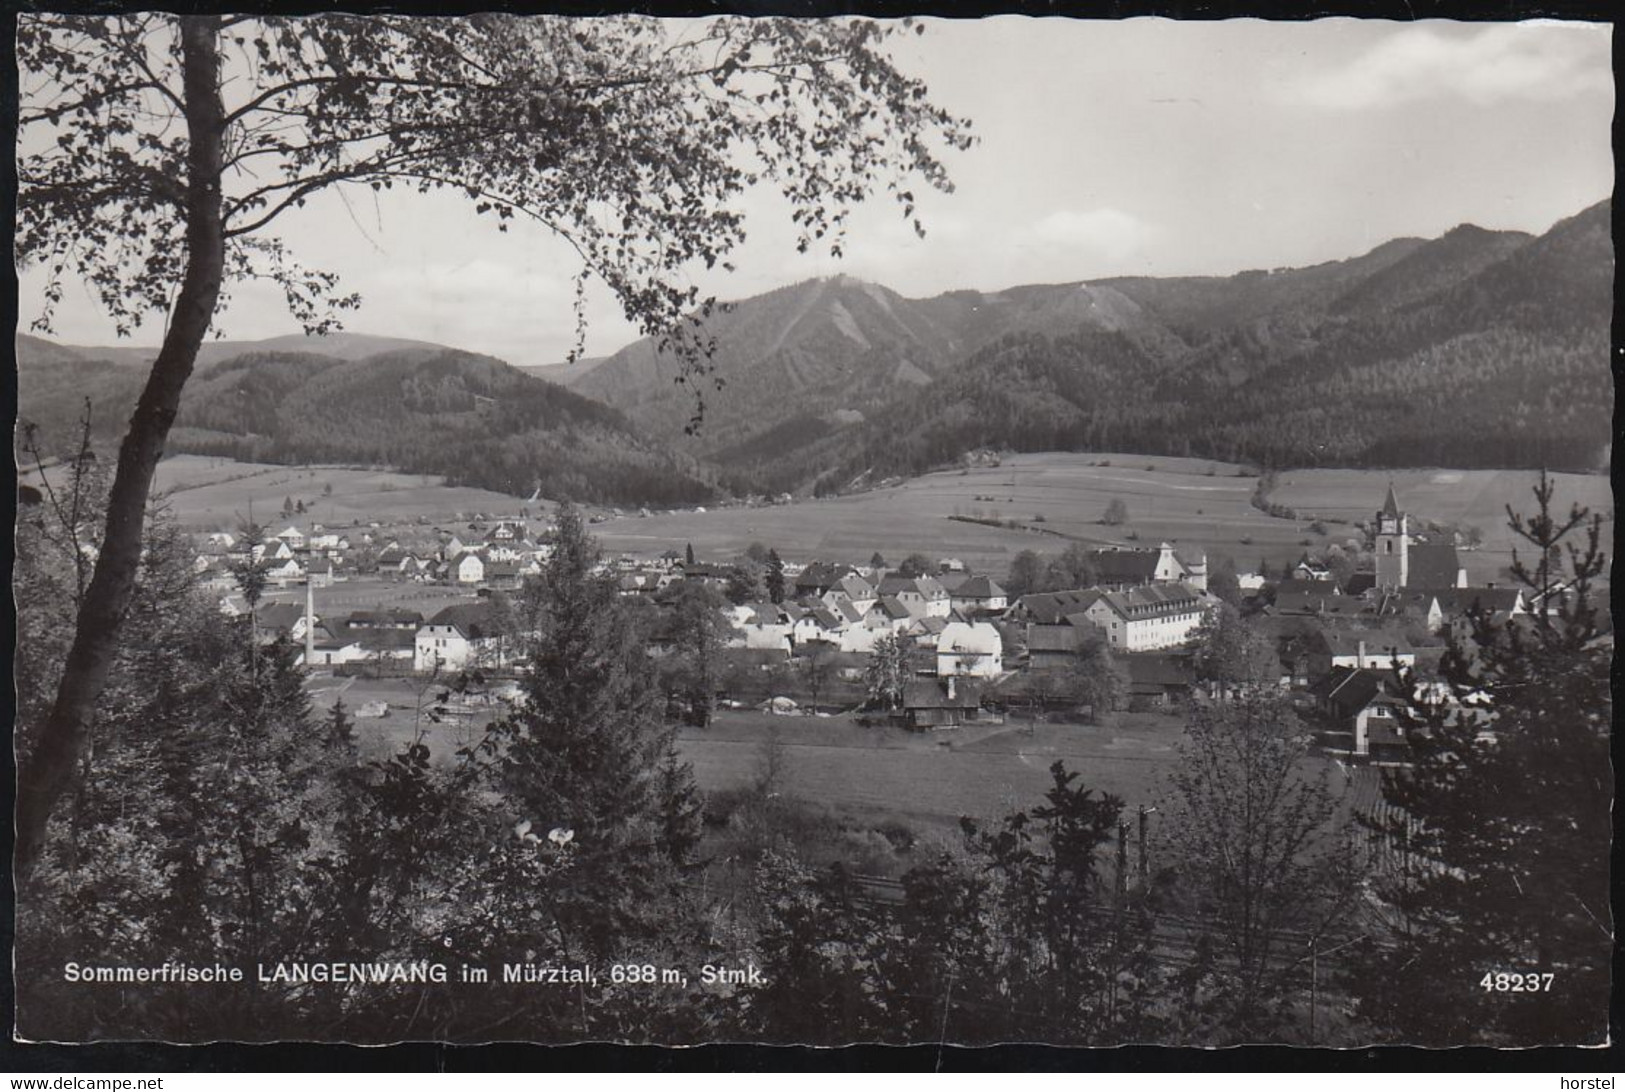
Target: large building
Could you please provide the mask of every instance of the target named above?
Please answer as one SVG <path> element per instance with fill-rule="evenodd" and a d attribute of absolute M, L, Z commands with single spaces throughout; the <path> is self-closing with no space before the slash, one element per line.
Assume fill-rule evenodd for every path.
<path fill-rule="evenodd" d="M 1460 565 L 1454 544 L 1420 542 L 1413 539 L 1409 531 L 1409 516 L 1399 508 L 1394 490 L 1390 483 L 1382 509 L 1376 513 L 1376 536 L 1375 587 L 1378 592 L 1391 592 L 1407 589 L 1441 590 L 1467 587 L 1466 570 Z"/>

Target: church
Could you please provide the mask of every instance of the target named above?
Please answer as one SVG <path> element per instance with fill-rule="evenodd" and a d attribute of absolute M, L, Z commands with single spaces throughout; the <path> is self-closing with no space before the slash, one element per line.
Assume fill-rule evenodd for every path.
<path fill-rule="evenodd" d="M 1379 593 L 1406 591 L 1440 591 L 1468 586 L 1466 570 L 1461 564 L 1454 543 L 1430 543 L 1413 539 L 1409 531 L 1409 515 L 1400 510 L 1394 490 L 1390 483 L 1382 509 L 1376 513 L 1375 586 Z"/>

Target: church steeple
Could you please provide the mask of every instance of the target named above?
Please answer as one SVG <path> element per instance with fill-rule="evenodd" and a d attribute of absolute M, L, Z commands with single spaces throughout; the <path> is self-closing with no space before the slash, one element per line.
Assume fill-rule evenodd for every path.
<path fill-rule="evenodd" d="M 1392 483 L 1390 482 L 1382 509 L 1376 515 L 1375 556 L 1376 584 L 1382 590 L 1397 590 L 1408 585 L 1408 517 L 1400 510 Z"/>

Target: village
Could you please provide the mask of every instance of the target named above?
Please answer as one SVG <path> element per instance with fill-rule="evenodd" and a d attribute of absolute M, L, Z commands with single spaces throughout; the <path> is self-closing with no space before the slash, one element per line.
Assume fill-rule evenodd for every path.
<path fill-rule="evenodd" d="M 1115 712 L 1173 711 L 1191 701 L 1223 699 L 1223 687 L 1204 671 L 1198 651 L 1221 611 L 1232 610 L 1270 649 L 1262 676 L 1291 694 L 1325 754 L 1356 763 L 1400 760 L 1406 687 L 1433 703 L 1458 701 L 1437 674 L 1448 634 L 1467 640 L 1475 613 L 1502 624 L 1558 604 L 1533 602 L 1521 587 L 1470 585 L 1455 542 L 1418 534 L 1391 487 L 1369 526 L 1368 553 L 1344 576 L 1310 555 L 1280 574 L 1236 573 L 1226 586 L 1211 585 L 1208 558 L 1173 546 L 1089 550 L 1090 585 L 1012 595 L 997 576 L 976 572 L 954 557 L 793 562 L 758 544 L 733 559 L 701 559 L 675 546 L 652 558 L 621 554 L 598 564 L 648 614 L 647 652 L 673 662 L 687 654 L 677 605 L 696 595 L 716 613 L 704 674 L 719 712 L 749 709 L 781 716 L 840 716 L 953 738 L 1015 720 L 1101 723 Z M 250 613 L 236 575 L 249 562 L 269 585 L 252 618 L 260 640 L 290 640 L 315 692 L 347 703 L 358 718 L 410 717 L 414 687 L 477 669 L 513 701 L 524 658 L 523 588 L 548 562 L 552 526 L 546 519 L 474 517 L 455 529 L 422 524 L 336 528 L 293 521 L 253 542 L 226 530 L 198 534 L 197 574 L 228 616 Z M 876 694 L 876 660 L 896 658 L 894 687 Z M 1114 671 L 1121 684 L 1091 691 L 1086 675 Z"/>

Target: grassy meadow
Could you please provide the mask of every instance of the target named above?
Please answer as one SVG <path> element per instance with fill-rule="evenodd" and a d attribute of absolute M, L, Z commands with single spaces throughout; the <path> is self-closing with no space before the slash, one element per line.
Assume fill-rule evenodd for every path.
<path fill-rule="evenodd" d="M 300 519 L 338 526 L 369 522 L 394 523 L 449 520 L 459 513 L 481 512 L 491 516 L 516 516 L 525 505 L 523 499 L 476 488 L 447 486 L 441 478 L 379 470 L 336 467 L 295 467 L 241 462 L 205 456 L 181 455 L 165 458 L 158 466 L 154 489 L 164 494 L 170 510 L 182 525 L 201 530 L 230 529 L 252 509 L 256 522 L 276 522 L 286 498 L 304 502 L 308 513 Z"/>
<path fill-rule="evenodd" d="M 1418 518 L 1478 525 L 1485 534 L 1485 549 L 1463 555 L 1473 580 L 1494 579 L 1510 559 L 1503 504 L 1529 507 L 1532 471 L 1310 470 L 1283 472 L 1270 499 L 1298 510 L 1300 519 L 1277 519 L 1250 505 L 1258 480 L 1235 465 L 1205 460 L 1138 456 L 1049 453 L 1009 456 L 999 466 L 940 472 L 871 492 L 770 507 L 730 508 L 620 517 L 594 527 L 608 551 L 651 555 L 690 542 L 701 557 L 733 557 L 755 540 L 776 547 L 788 560 L 867 559 L 876 549 L 893 562 L 913 551 L 960 558 L 979 570 L 1002 574 L 1021 549 L 1059 553 L 1070 537 L 1098 545 L 1147 546 L 1166 540 L 1180 548 L 1233 558 L 1242 570 L 1294 561 L 1308 548 L 1346 540 L 1353 530 L 1332 521 L 1370 519 L 1392 479 L 1403 506 Z M 1611 507 L 1610 485 L 1605 476 L 1560 475 L 1559 500 L 1571 497 L 1605 512 Z M 1122 500 L 1129 519 L 1115 528 L 1099 522 L 1112 500 Z M 1020 522 L 1019 528 L 963 522 L 955 517 Z M 1317 519 L 1327 520 L 1325 535 L 1311 529 Z"/>

